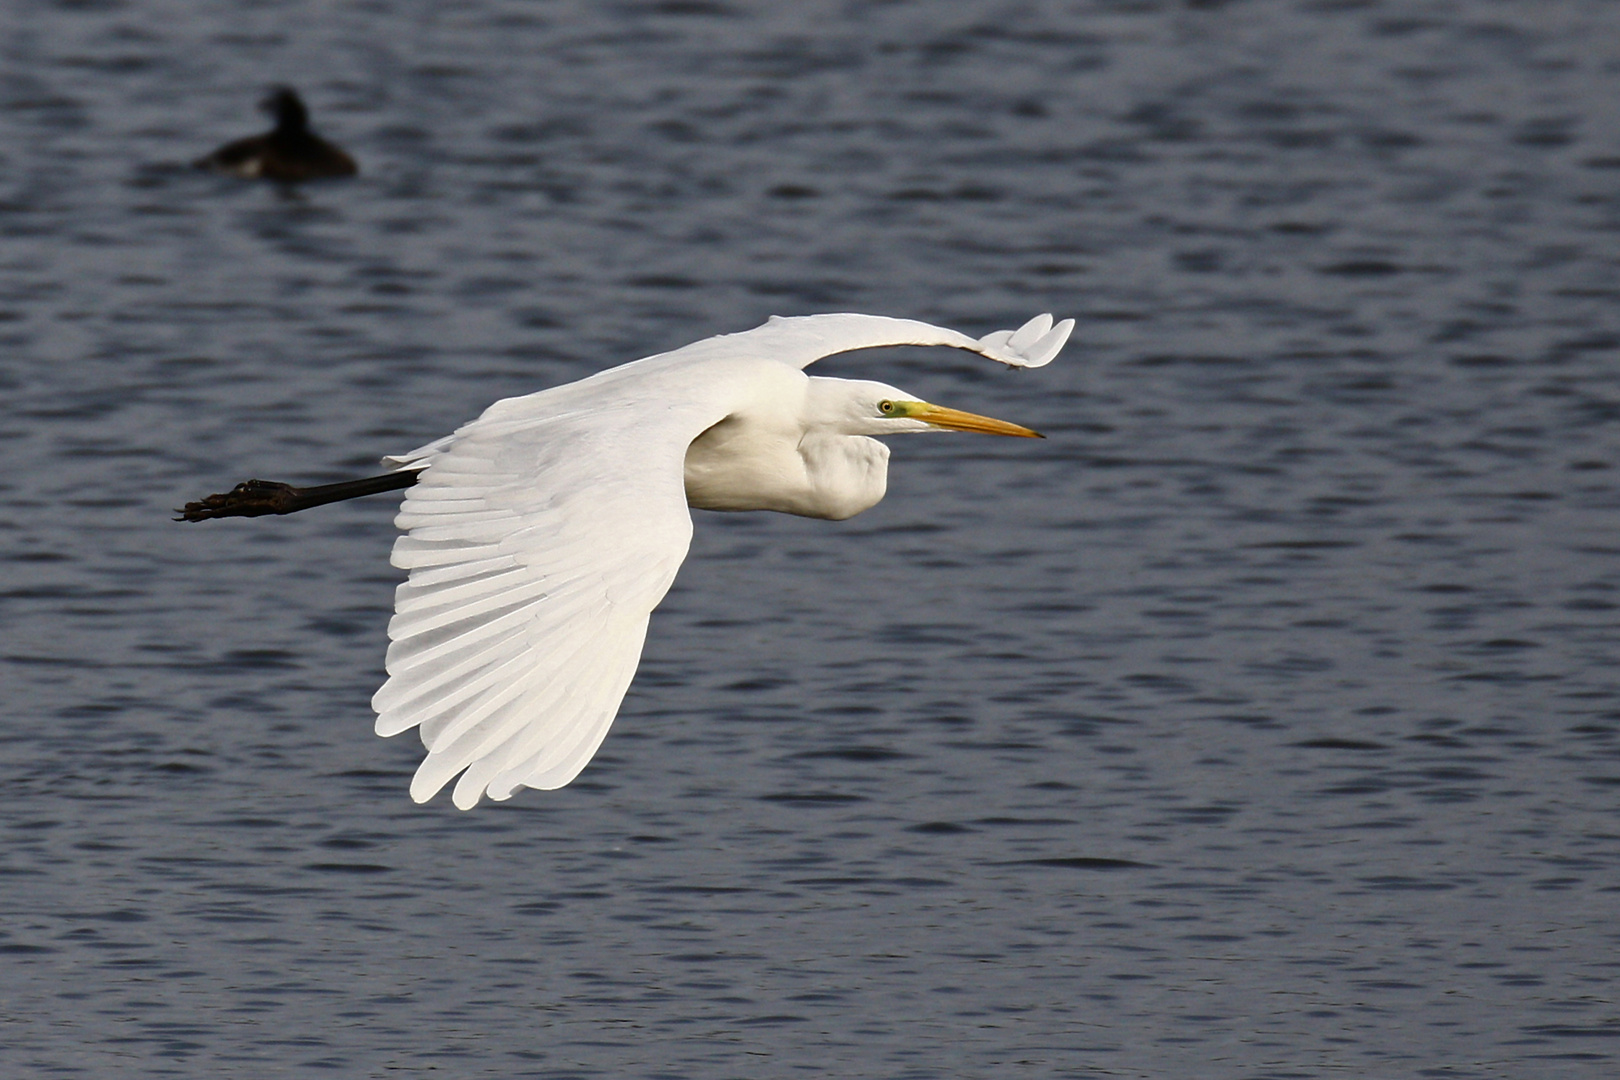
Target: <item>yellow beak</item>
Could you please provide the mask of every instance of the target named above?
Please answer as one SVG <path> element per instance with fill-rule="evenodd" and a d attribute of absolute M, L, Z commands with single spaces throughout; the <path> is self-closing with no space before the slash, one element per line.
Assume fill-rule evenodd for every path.
<path fill-rule="evenodd" d="M 988 417 L 945 407 L 920 402 L 908 404 L 906 415 L 911 418 L 921 420 L 935 427 L 951 430 L 1008 436 L 1044 438 L 1041 434 L 1029 428 Z"/>

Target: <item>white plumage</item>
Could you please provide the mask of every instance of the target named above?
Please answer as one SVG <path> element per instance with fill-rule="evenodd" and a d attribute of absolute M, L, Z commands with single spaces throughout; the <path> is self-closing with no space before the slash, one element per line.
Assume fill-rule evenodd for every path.
<path fill-rule="evenodd" d="M 392 562 L 410 575 L 398 589 L 387 657 L 388 680 L 374 697 L 378 735 L 391 736 L 417 726 L 428 752 L 411 785 L 412 798 L 424 802 L 455 777 L 454 805 L 469 809 L 484 795 L 505 800 L 521 787 L 560 788 L 584 769 L 607 733 L 637 667 L 650 614 L 669 589 L 688 550 L 692 527 L 688 506 L 724 510 L 769 509 L 824 518 L 845 518 L 879 501 L 886 485 L 887 448 L 869 435 L 941 429 L 1032 435 L 1027 429 L 929 405 L 884 384 L 808 377 L 801 370 L 821 357 L 854 349 L 896 345 L 940 345 L 967 349 L 1014 367 L 1039 367 L 1051 361 L 1070 335 L 1072 319 L 1053 326 L 1050 315 L 977 339 L 924 323 L 856 313 L 772 319 L 756 329 L 706 340 L 531 395 L 499 401 L 452 435 L 384 462 L 421 473 L 401 506 Z"/>

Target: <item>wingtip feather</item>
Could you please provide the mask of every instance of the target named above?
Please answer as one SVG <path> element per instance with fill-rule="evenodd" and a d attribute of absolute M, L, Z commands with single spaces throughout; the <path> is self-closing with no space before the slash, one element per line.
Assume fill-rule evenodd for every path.
<path fill-rule="evenodd" d="M 1051 328 L 1053 318 L 1050 313 L 1042 313 L 1029 320 L 1014 332 L 1007 342 L 1007 347 L 1019 353 L 1027 352 L 1029 347 L 1041 339 Z"/>

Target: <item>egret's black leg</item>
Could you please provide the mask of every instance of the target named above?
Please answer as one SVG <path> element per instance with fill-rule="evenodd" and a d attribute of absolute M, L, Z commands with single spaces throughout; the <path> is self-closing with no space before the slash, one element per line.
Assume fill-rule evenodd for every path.
<path fill-rule="evenodd" d="M 229 492 L 210 495 L 199 501 L 190 502 L 175 512 L 179 515 L 173 520 L 194 522 L 223 517 L 293 513 L 316 506 L 409 487 L 419 478 L 419 470 L 409 469 L 367 478 L 299 489 L 284 483 L 253 479 L 239 484 Z"/>

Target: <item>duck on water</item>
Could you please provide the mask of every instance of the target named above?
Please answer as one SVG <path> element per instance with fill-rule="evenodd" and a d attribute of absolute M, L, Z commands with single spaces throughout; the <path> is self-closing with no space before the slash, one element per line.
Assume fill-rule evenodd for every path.
<path fill-rule="evenodd" d="M 290 87 L 276 87 L 261 103 L 261 108 L 275 116 L 276 124 L 272 131 L 227 143 L 194 163 L 198 168 L 245 178 L 260 178 L 288 182 L 324 178 L 353 176 L 359 171 L 354 159 L 340 148 L 310 131 L 308 112 L 299 95 Z"/>

